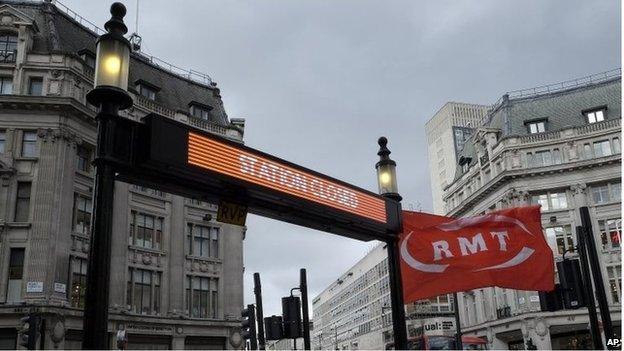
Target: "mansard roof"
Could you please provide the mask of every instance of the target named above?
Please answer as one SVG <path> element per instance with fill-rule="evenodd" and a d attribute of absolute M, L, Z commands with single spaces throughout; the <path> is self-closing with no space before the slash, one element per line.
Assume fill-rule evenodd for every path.
<path fill-rule="evenodd" d="M 518 136 L 530 134 L 526 123 L 542 120 L 546 120 L 546 132 L 561 130 L 566 128 L 585 125 L 588 123 L 584 113 L 593 109 L 606 108 L 605 119 L 621 119 L 621 72 L 619 68 L 605 73 L 567 82 L 509 93 L 502 96 L 488 115 L 482 126 L 490 129 L 499 131 L 499 139 L 510 136 Z M 467 160 L 472 167 L 477 161 L 477 154 L 474 146 L 476 132 L 466 143 L 463 150 L 458 156 L 454 181 L 458 179 L 463 175 L 462 168 L 459 164 L 460 160 Z M 540 91 L 540 93 L 529 94 L 532 91 Z M 559 86 L 567 87 L 567 88 L 555 89 Z"/>
<path fill-rule="evenodd" d="M 212 121 L 222 125 L 228 125 L 228 117 L 224 109 L 219 90 L 215 83 L 209 84 L 203 84 L 171 72 L 151 62 L 150 58 L 135 52 L 131 57 L 129 82 L 134 82 L 142 79 L 162 88 L 155 97 L 157 102 L 173 110 L 188 111 L 189 102 L 196 101 L 212 107 L 210 115 Z M 32 52 L 45 53 L 59 52 L 78 55 L 79 52 L 87 50 L 95 54 L 95 41 L 98 35 L 88 28 L 82 25 L 51 3 L 46 2 L 36 3 L 24 1 L 6 1 L 7 5 L 34 19 L 40 31 L 34 37 Z M 128 89 L 133 90 L 132 85 Z"/>

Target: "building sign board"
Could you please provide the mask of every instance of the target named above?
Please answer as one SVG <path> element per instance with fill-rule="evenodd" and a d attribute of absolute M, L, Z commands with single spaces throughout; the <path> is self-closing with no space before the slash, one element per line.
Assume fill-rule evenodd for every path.
<path fill-rule="evenodd" d="M 236 225 L 243 226 L 245 225 L 248 209 L 246 205 L 242 205 L 229 202 L 225 201 L 220 201 L 218 208 L 217 215 L 217 221 L 221 222 Z"/>
<path fill-rule="evenodd" d="M 35 281 L 28 281 L 27 284 L 26 292 L 29 293 L 36 293 L 43 292 L 43 282 Z"/>

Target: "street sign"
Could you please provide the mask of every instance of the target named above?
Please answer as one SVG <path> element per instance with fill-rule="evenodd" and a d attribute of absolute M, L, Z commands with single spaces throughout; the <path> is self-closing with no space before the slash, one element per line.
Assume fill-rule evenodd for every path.
<path fill-rule="evenodd" d="M 361 240 L 387 240 L 389 235 L 400 231 L 400 206 L 398 202 L 243 145 L 219 135 L 210 133 L 157 114 L 150 114 L 143 119 L 143 123 L 126 120 L 116 133 L 121 137 L 115 142 L 119 153 L 114 157 L 117 161 L 118 179 L 185 196 L 194 197 L 215 203 L 223 201 L 247 206 L 251 213 Z"/>
<path fill-rule="evenodd" d="M 246 205 L 241 205 L 225 201 L 220 201 L 218 208 L 217 215 L 217 221 L 221 222 L 236 225 L 243 226 L 245 225 L 247 213 L 248 209 Z"/>

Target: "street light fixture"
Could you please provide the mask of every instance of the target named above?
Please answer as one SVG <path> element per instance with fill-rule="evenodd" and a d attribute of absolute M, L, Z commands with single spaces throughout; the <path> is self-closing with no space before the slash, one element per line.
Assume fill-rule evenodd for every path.
<path fill-rule="evenodd" d="M 108 315 L 112 234 L 115 168 L 114 163 L 115 131 L 122 118 L 118 115 L 118 111 L 131 107 L 133 102 L 127 91 L 128 73 L 130 57 L 130 43 L 122 36 L 128 31 L 122 19 L 126 13 L 126 7 L 120 3 L 113 3 L 110 8 L 111 18 L 104 26 L 108 32 L 97 39 L 96 75 L 94 79 L 94 88 L 86 96 L 88 101 L 100 109 L 96 117 L 98 127 L 96 157 L 94 161 L 95 169 L 94 196 L 92 216 L 93 225 L 91 235 L 83 320 L 83 349 L 109 349 L 108 340 Z"/>
<path fill-rule="evenodd" d="M 407 349 L 407 334 L 400 267 L 399 244 L 399 237 L 401 230 L 397 232 L 390 233 L 386 242 L 388 254 L 388 263 L 393 330 L 394 342 L 394 349 L 399 350 Z M 402 219 L 400 205 L 402 198 L 399 194 L 396 177 L 396 163 L 389 156 L 391 152 L 387 147 L 388 140 L 384 137 L 379 137 L 378 142 L 380 148 L 378 152 L 380 159 L 376 164 L 377 175 L 380 195 L 391 200 L 396 201 L 399 208 L 400 226 L 402 229 Z"/>
<path fill-rule="evenodd" d="M 127 90 L 130 58 L 130 42 L 122 35 L 128 32 L 123 20 L 127 10 L 123 4 L 116 2 L 111 5 L 110 11 L 112 16 L 110 20 L 106 22 L 105 27 L 108 32 L 100 36 L 96 42 L 96 63 L 94 83 L 94 89 L 87 94 L 87 100 L 95 106 L 100 106 L 104 103 L 115 103 L 119 105 L 119 109 L 126 109 L 132 105 L 132 100 Z"/>
<path fill-rule="evenodd" d="M 389 158 L 390 151 L 387 147 L 388 140 L 384 137 L 380 137 L 378 141 L 380 148 L 377 154 L 380 156 L 380 161 L 376 163 L 376 167 L 378 180 L 379 193 L 383 196 L 391 198 L 397 201 L 401 201 L 402 199 L 398 193 L 398 189 L 396 173 L 396 162 Z"/>

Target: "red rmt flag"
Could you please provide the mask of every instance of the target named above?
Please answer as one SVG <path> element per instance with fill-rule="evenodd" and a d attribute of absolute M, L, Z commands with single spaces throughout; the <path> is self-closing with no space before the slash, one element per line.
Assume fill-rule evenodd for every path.
<path fill-rule="evenodd" d="M 404 230 L 400 238 L 401 269 L 405 304 L 441 294 L 494 286 L 524 290 L 549 291 L 554 290 L 554 263 L 553 254 L 545 239 L 542 229 L 539 206 L 506 209 L 479 216 L 459 219 L 407 211 L 403 211 L 403 222 Z"/>

